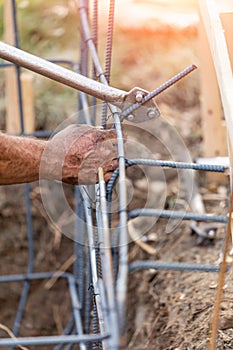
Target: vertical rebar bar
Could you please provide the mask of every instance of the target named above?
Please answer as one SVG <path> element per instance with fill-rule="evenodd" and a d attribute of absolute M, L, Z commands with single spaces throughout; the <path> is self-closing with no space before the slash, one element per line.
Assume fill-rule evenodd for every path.
<path fill-rule="evenodd" d="M 125 320 L 125 312 L 126 296 L 128 276 L 128 240 L 127 217 L 127 203 L 126 182 L 125 167 L 126 163 L 125 159 L 124 144 L 122 129 L 119 114 L 114 112 L 114 118 L 116 131 L 117 135 L 118 145 L 119 175 L 119 209 L 120 223 L 119 254 L 119 267 L 117 280 L 116 285 L 116 292 L 118 308 L 118 313 L 122 346 L 124 346 Z"/>
<path fill-rule="evenodd" d="M 112 53 L 113 33 L 114 23 L 114 16 L 115 0 L 110 0 L 109 7 L 108 25 L 107 34 L 106 45 L 105 66 L 105 75 L 108 85 L 110 82 L 110 73 L 111 69 Z M 102 121 L 101 123 L 104 128 L 106 128 L 107 111 L 108 109 L 106 102 L 103 102 L 102 107 Z"/>
<path fill-rule="evenodd" d="M 85 253 L 84 249 L 85 235 L 84 211 L 84 209 L 79 186 L 76 186 L 75 188 L 75 212 L 76 216 L 75 217 L 74 240 L 74 252 L 76 259 L 73 266 L 74 270 L 74 275 L 76 280 L 78 291 L 78 296 L 82 306 L 84 302 L 84 286 L 85 264 Z"/>
<path fill-rule="evenodd" d="M 103 314 L 103 310 L 102 301 L 100 296 L 99 283 L 98 269 L 97 262 L 98 264 L 96 253 L 96 243 L 94 235 L 95 229 L 94 231 L 93 220 L 92 210 L 91 207 L 90 198 L 91 197 L 85 196 L 85 202 L 86 202 L 84 206 L 85 214 L 87 229 L 88 243 L 88 247 L 90 259 L 90 263 L 92 278 L 92 282 L 93 292 L 95 297 L 95 301 L 98 321 L 99 321 L 99 328 L 102 335 L 105 331 L 105 328 L 106 320 L 104 320 Z M 85 192 L 84 188 L 82 185 L 81 187 L 81 191 L 84 198 Z"/>
<path fill-rule="evenodd" d="M 76 281 L 72 278 L 70 278 L 68 277 L 69 286 L 71 293 L 71 295 L 72 309 L 75 322 L 75 326 L 77 334 L 82 335 L 83 333 L 82 319 L 81 315 L 82 307 L 78 298 L 76 284 L 75 285 Z M 81 342 L 80 345 L 80 350 L 87 350 L 86 344 L 83 342 Z"/>
<path fill-rule="evenodd" d="M 111 64 L 112 58 L 112 49 L 113 39 L 114 19 L 114 14 L 115 4 L 115 0 L 110 0 L 109 7 L 108 27 L 107 33 L 106 48 L 105 67 L 105 76 L 108 83 L 109 85 L 110 81 Z"/>
<path fill-rule="evenodd" d="M 24 134 L 24 120 L 23 107 L 22 94 L 22 90 L 20 76 L 20 68 L 19 66 L 15 66 L 17 78 L 17 84 L 19 107 L 20 124 L 21 134 Z M 13 23 L 14 29 L 13 27 L 14 35 L 14 46 L 18 48 L 19 48 L 19 36 L 18 29 L 17 16 L 16 1 L 14 0 L 10 0 L 12 3 L 13 19 Z"/>
<path fill-rule="evenodd" d="M 114 282 L 112 266 L 111 246 L 109 225 L 108 224 L 107 206 L 106 199 L 106 191 L 105 184 L 103 176 L 103 170 L 104 169 L 100 168 L 98 173 L 99 179 L 99 210 L 97 210 L 97 222 L 100 235 L 100 241 L 101 259 L 103 275 L 103 278 L 107 300 L 108 309 L 110 326 L 112 330 L 110 339 L 108 349 L 114 350 L 118 350 L 119 340 L 119 322 L 117 312 L 117 306 L 115 297 Z"/>
<path fill-rule="evenodd" d="M 30 194 L 30 188 L 28 184 L 25 184 L 24 188 L 25 194 L 26 217 L 27 227 L 28 249 L 28 264 L 27 269 L 28 273 L 33 272 L 34 256 L 33 231 L 31 211 Z M 13 331 L 14 335 L 18 334 L 23 316 L 24 311 L 30 287 L 30 282 L 26 280 L 23 284 L 21 295 L 13 327 Z M 23 109 L 22 92 L 20 76 L 20 66 L 15 66 L 17 78 L 17 88 L 19 104 L 19 108 L 20 124 L 21 134 L 24 134 L 24 118 Z M 11 0 L 12 4 L 14 33 L 14 43 L 16 47 L 19 47 L 19 40 L 17 18 L 17 13 L 16 4 L 15 0 Z M 9 349 L 14 350 L 14 346 Z"/>
<path fill-rule="evenodd" d="M 72 317 L 65 328 L 63 333 L 64 335 L 68 335 L 71 334 L 74 326 L 74 319 L 72 314 Z M 61 350 L 63 346 L 63 344 L 59 344 L 55 346 L 54 349 L 55 350 Z M 68 343 L 67 347 L 69 345 Z M 67 348 L 66 350 L 68 350 Z"/>
<path fill-rule="evenodd" d="M 88 334 L 91 332 L 91 320 L 92 302 L 92 292 L 90 289 L 90 285 L 92 284 L 91 267 L 91 262 L 89 248 L 86 254 L 87 254 L 86 272 L 85 289 L 85 295 L 84 314 L 84 321 L 85 321 L 84 325 L 85 333 Z M 86 345 L 88 350 L 90 349 L 90 343 L 87 343 Z"/>
<path fill-rule="evenodd" d="M 97 53 L 98 53 L 98 6 L 99 2 L 98 0 L 94 0 L 93 3 L 92 25 L 92 33 L 94 45 Z M 92 105 L 91 114 L 91 121 L 92 125 L 96 125 L 96 102 L 97 102 L 96 98 L 92 96 L 91 99 L 91 107 Z M 94 63 L 92 66 L 92 79 L 95 80 L 97 79 L 95 65 L 94 67 Z"/>

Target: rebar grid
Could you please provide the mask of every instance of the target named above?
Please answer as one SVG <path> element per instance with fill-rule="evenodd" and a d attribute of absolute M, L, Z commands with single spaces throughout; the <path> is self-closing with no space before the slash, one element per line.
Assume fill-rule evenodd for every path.
<path fill-rule="evenodd" d="M 122 112 L 114 105 L 110 103 L 122 98 L 125 92 L 113 88 L 104 90 L 104 86 L 109 84 L 112 46 L 112 37 L 114 14 L 114 1 L 110 1 L 109 18 L 106 51 L 105 73 L 99 59 L 97 47 L 98 39 L 98 1 L 94 1 L 93 22 L 93 34 L 90 27 L 88 0 L 80 0 L 76 3 L 80 15 L 81 31 L 81 43 L 82 47 L 79 64 L 66 60 L 54 60 L 50 62 L 67 64 L 74 71 L 83 75 L 88 75 L 88 57 L 93 64 L 92 81 L 100 80 L 102 87 L 96 81 L 88 90 L 79 93 L 79 110 L 84 111 L 84 119 L 87 124 L 96 124 L 96 109 L 90 117 L 88 110 L 89 103 L 87 93 L 108 102 L 103 108 L 102 125 L 106 127 L 106 116 L 108 110 L 112 117 L 117 136 L 119 168 L 114 172 L 107 186 L 104 181 L 102 170 L 99 168 L 99 183 L 95 186 L 77 186 L 75 190 L 75 210 L 78 219 L 75 224 L 74 241 L 74 252 L 76 259 L 73 268 L 73 274 L 63 273 L 60 278 L 67 280 L 70 293 L 71 305 L 71 316 L 63 335 L 55 336 L 31 337 L 18 337 L 25 307 L 30 290 L 31 281 L 51 278 L 55 274 L 51 272 L 35 273 L 33 268 L 34 262 L 33 227 L 30 198 L 30 186 L 25 184 L 25 193 L 28 243 L 28 266 L 25 274 L 0 276 L 0 283 L 7 283 L 15 281 L 23 283 L 21 298 L 13 327 L 14 338 L 0 338 L 0 347 L 7 346 L 12 350 L 18 345 L 26 346 L 33 345 L 39 346 L 46 345 L 54 345 L 54 350 L 65 349 L 72 349 L 73 345 L 78 343 L 81 350 L 90 349 L 108 349 L 115 350 L 125 348 L 125 329 L 126 297 L 128 273 L 141 269 L 167 269 L 172 270 L 218 272 L 220 267 L 210 265 L 166 262 L 162 261 L 138 261 L 128 264 L 128 238 L 127 221 L 140 216 L 151 216 L 172 219 L 192 220 L 205 222 L 215 222 L 226 224 L 228 217 L 212 215 L 200 215 L 193 213 L 144 208 L 127 212 L 126 168 L 135 165 L 139 165 L 220 172 L 226 172 L 226 167 L 216 165 L 175 162 L 165 160 L 141 159 L 126 159 L 122 131 L 122 121 L 127 116 L 146 102 L 180 79 L 196 67 L 191 66 L 143 98 L 140 103 L 135 101 Z M 111 233 L 111 209 L 112 193 L 118 178 L 119 207 L 118 211 L 119 219 L 112 240 Z M 20 107 L 21 135 L 28 135 L 24 131 L 23 107 L 21 93 L 20 68 L 16 66 Z M 17 21 L 15 0 L 11 0 L 13 4 L 15 32 L 16 41 L 14 46 L 18 47 Z M 61 71 L 58 67 L 50 77 L 67 85 L 66 80 L 58 78 Z M 37 137 L 50 137 L 51 132 L 45 131 L 30 134 Z M 68 78 L 75 83 L 68 84 L 76 89 L 80 84 L 73 78 L 71 70 Z M 0 67 L 7 67 L 13 64 L 2 62 Z M 84 85 L 89 84 L 89 80 L 84 80 Z M 93 192 L 94 193 L 95 209 L 93 205 Z M 18 55 L 18 51 L 14 51 L 12 55 Z M 34 61 L 35 66 L 41 62 Z"/>

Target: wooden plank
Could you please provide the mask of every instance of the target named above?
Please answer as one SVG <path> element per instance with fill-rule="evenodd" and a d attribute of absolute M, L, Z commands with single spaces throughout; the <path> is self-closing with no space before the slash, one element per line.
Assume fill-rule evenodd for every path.
<path fill-rule="evenodd" d="M 229 56 L 228 49 L 224 32 L 220 18 L 216 2 L 212 0 L 199 0 L 199 5 L 200 13 L 205 29 L 210 47 L 211 52 L 216 73 L 221 97 L 226 124 L 227 131 L 226 136 L 228 139 L 228 155 L 233 154 L 232 148 L 233 144 L 233 82 L 231 64 Z M 230 158 L 231 167 L 230 165 L 231 189 L 233 184 L 232 177 L 233 161 L 231 157 Z"/>
<path fill-rule="evenodd" d="M 200 20 L 199 27 L 199 41 L 200 51 L 199 55 L 200 59 L 200 72 L 201 94 L 201 114 L 202 124 L 203 146 L 203 157 L 211 157 L 226 156 L 227 154 L 226 132 L 223 119 L 222 107 L 217 79 L 209 45 L 203 22 L 204 21 Z M 209 180 L 214 179 L 216 174 L 212 173 L 207 175 Z"/>
<path fill-rule="evenodd" d="M 209 43 L 217 76 L 226 122 L 228 141 L 228 153 L 230 161 L 231 192 L 232 194 L 232 170 L 233 162 L 232 158 L 233 152 L 233 109 L 233 81 L 231 63 L 226 41 L 216 2 L 208 0 L 199 0 L 199 5 L 203 22 L 205 27 Z M 224 281 L 224 273 L 226 265 L 226 254 L 228 253 L 229 241 L 231 233 L 230 220 L 228 221 L 227 234 L 223 262 L 221 272 L 219 279 L 219 283 L 213 315 L 213 319 L 211 325 L 210 339 L 208 349 L 211 350 L 216 350 L 216 345 L 218 329 L 219 313 L 222 296 L 222 289 Z M 230 208 L 230 215 L 232 210 L 232 201 L 231 199 Z M 227 5 L 229 5 L 229 1 L 227 1 Z"/>
<path fill-rule="evenodd" d="M 224 13 L 228 12 L 232 12 L 233 10 L 233 1 L 231 0 L 215 0 L 217 5 L 218 12 L 221 13 L 226 12 Z"/>
<path fill-rule="evenodd" d="M 24 123 L 24 128 L 25 132 L 30 133 L 34 132 L 35 130 L 35 119 L 34 98 L 34 86 L 33 81 L 34 83 L 34 77 L 33 73 L 29 72 L 23 72 L 21 75 L 22 98 L 23 103 Z"/>
<path fill-rule="evenodd" d="M 233 28 L 232 24 L 233 22 L 233 0 L 232 2 L 232 11 L 230 12 L 226 12 L 220 13 L 220 18 L 224 29 L 224 33 L 226 40 L 228 51 L 229 56 L 231 64 L 231 68 L 233 69 Z"/>
<path fill-rule="evenodd" d="M 218 81 L 222 102 L 223 106 L 224 114 L 226 121 L 228 133 L 230 140 L 230 144 L 233 145 L 233 84 L 231 64 L 229 58 L 227 46 L 224 34 L 216 3 L 212 0 L 199 0 L 199 6 L 201 15 L 205 28 L 210 46 L 212 56 Z"/>
<path fill-rule="evenodd" d="M 17 76 L 16 72 L 15 67 L 9 67 L 11 68 L 6 68 L 5 73 L 5 81 L 6 87 L 5 85 L 6 105 L 6 131 L 9 133 L 20 133 L 20 119 L 19 104 L 18 95 Z M 13 18 L 12 1 L 8 0 L 5 0 L 4 5 L 4 34 L 5 42 L 12 45 L 15 45 L 15 39 Z"/>
<path fill-rule="evenodd" d="M 224 33 L 227 45 L 229 58 L 230 60 L 231 65 L 231 69 L 233 69 L 233 39 L 232 41 L 233 33 L 233 29 L 232 25 L 233 21 L 233 1 L 231 0 L 223 1 L 219 2 L 219 11 L 227 11 L 225 12 L 220 13 L 220 18 L 224 29 Z M 231 167 L 232 170 L 233 164 L 233 157 L 232 159 L 233 153 L 233 147 L 232 149 L 233 143 L 232 145 L 228 136 L 228 150 Z M 230 181 L 231 188 L 232 190 L 233 181 L 233 177 L 232 175 Z M 229 131 L 227 132 L 233 132 L 231 131 L 227 130 Z"/>

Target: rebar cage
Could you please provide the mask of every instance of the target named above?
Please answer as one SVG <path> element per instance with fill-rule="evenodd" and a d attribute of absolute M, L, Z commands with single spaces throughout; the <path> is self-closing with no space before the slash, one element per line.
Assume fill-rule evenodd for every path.
<path fill-rule="evenodd" d="M 22 282 L 22 291 L 12 331 L 14 336 L 1 338 L 0 347 L 8 347 L 12 349 L 18 346 L 43 346 L 56 349 L 114 349 L 125 348 L 125 328 L 126 300 L 128 274 L 140 269 L 160 269 L 202 271 L 219 271 L 219 266 L 199 264 L 169 262 L 158 260 L 135 261 L 129 264 L 128 259 L 128 234 L 127 223 L 138 216 L 151 217 L 159 217 L 175 220 L 193 220 L 203 222 L 218 222 L 225 225 L 227 221 L 227 216 L 206 215 L 153 208 L 144 208 L 128 211 L 127 201 L 126 168 L 136 165 L 205 171 L 226 172 L 226 166 L 148 159 L 126 159 L 124 149 L 122 126 L 124 119 L 140 106 L 140 102 L 145 104 L 145 97 L 136 96 L 138 101 L 131 101 L 121 113 L 113 104 L 103 103 L 101 125 L 106 128 L 107 116 L 111 116 L 117 134 L 119 167 L 113 174 L 111 179 L 106 186 L 100 170 L 99 175 L 99 183 L 95 186 L 76 186 L 75 191 L 75 210 L 77 219 L 74 226 L 74 251 L 75 261 L 73 265 L 73 273 L 64 272 L 59 275 L 60 279 L 66 280 L 71 302 L 70 319 L 62 335 L 55 335 L 23 337 L 19 335 L 25 307 L 28 299 L 33 281 L 51 279 L 57 272 L 34 272 L 34 253 L 33 222 L 30 193 L 31 189 L 29 184 L 24 184 L 24 192 L 26 207 L 27 235 L 28 239 L 28 264 L 24 274 L 0 276 L 0 283 Z M 98 0 L 93 1 L 92 30 L 89 23 L 89 9 L 88 0 L 81 0 L 76 3 L 80 15 L 81 32 L 81 47 L 80 62 L 73 62 L 65 60 L 53 60 L 57 64 L 65 62 L 75 71 L 87 76 L 89 70 L 88 57 L 92 63 L 91 80 L 99 79 L 102 84 L 108 85 L 110 78 L 114 15 L 114 0 L 109 0 L 109 12 L 105 67 L 103 71 L 99 58 L 97 49 L 98 17 Z M 78 92 L 78 109 L 82 110 L 83 122 L 96 125 L 96 110 L 93 106 L 91 116 L 87 107 L 95 105 L 95 96 L 91 101 L 85 92 Z M 119 195 L 118 200 L 117 217 L 118 223 L 114 229 L 111 226 L 111 206 L 113 189 L 117 186 Z M 28 136 L 24 131 L 24 118 L 20 77 L 21 69 L 15 65 L 18 79 L 18 93 L 20 105 L 21 136 Z M 18 47 L 17 10 L 15 0 L 11 0 L 13 5 L 14 14 L 15 46 Z M 46 137 L 51 135 L 47 130 L 33 133 L 34 137 Z M 151 98 L 168 87 L 170 83 L 152 92 Z M 1 62 L 1 67 L 11 67 L 12 63 Z"/>

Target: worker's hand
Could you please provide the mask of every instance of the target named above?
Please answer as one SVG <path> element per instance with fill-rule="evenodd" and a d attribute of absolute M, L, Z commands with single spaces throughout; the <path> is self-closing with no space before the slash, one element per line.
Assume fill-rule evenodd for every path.
<path fill-rule="evenodd" d="M 46 177 L 52 179 L 56 179 L 71 184 L 95 184 L 98 179 L 97 175 L 99 166 L 103 168 L 105 178 L 105 182 L 109 180 L 113 171 L 118 167 L 116 144 L 117 146 L 116 134 L 113 129 L 107 130 L 85 125 L 70 125 L 50 139 L 48 142 L 42 157 L 41 166 L 41 171 L 42 177 Z"/>

